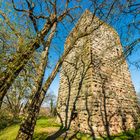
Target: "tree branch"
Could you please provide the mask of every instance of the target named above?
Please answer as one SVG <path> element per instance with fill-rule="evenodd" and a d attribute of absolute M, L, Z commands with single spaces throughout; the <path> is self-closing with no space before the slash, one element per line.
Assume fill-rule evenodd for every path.
<path fill-rule="evenodd" d="M 16 30 L 14 26 L 10 21 L 6 15 L 7 14 L 3 13 L 0 9 L 0 14 L 4 19 L 6 23 L 14 33 L 19 39 L 21 36 L 21 34 Z"/>

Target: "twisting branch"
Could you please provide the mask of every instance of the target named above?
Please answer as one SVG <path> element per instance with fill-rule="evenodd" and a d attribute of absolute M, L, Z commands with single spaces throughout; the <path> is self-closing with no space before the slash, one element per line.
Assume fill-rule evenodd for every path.
<path fill-rule="evenodd" d="M 30 14 L 30 10 L 20 9 L 17 8 L 14 2 L 14 0 L 12 0 L 12 2 L 14 10 L 19 11 L 17 12 L 22 12 Z M 36 19 L 41 19 L 39 18 L 44 19 L 48 19 L 48 16 L 41 15 L 35 16 L 33 13 L 32 16 Z M 30 6 L 32 8 L 34 9 L 35 6 L 33 5 L 32 7 Z M 31 5 L 29 2 L 28 3 Z M 28 5 L 28 4 L 27 3 L 27 5 Z"/>
<path fill-rule="evenodd" d="M 28 13 L 28 15 L 32 22 L 34 27 L 35 31 L 38 32 L 38 29 L 36 19 L 33 13 L 35 7 L 33 3 L 33 5 L 32 7 L 28 0 L 26 0 L 27 6 L 28 6 L 28 10 L 22 9 L 20 9 L 16 8 L 14 1 L 15 0 L 12 0 L 13 7 L 16 11 L 20 12 L 24 12 Z"/>
<path fill-rule="evenodd" d="M 57 9 L 56 0 L 54 0 L 54 2 L 51 1 L 53 0 L 48 0 L 48 1 L 50 4 L 52 6 L 54 15 L 57 15 Z"/>
<path fill-rule="evenodd" d="M 32 7 L 28 0 L 26 0 L 26 2 L 28 6 L 29 11 L 29 15 L 28 15 L 32 22 L 34 26 L 35 31 L 38 32 L 37 22 L 36 21 L 35 17 L 33 13 L 35 6 L 33 5 Z"/>
<path fill-rule="evenodd" d="M 80 6 L 74 6 L 76 7 L 66 9 L 62 14 L 58 16 L 57 20 L 59 21 L 63 21 L 62 20 L 65 16 L 69 16 L 70 11 L 74 10 L 78 8 L 80 8 Z"/>
<path fill-rule="evenodd" d="M 14 33 L 19 39 L 21 36 L 21 34 L 16 30 L 14 26 L 10 21 L 6 15 L 7 14 L 3 13 L 0 9 L 0 14 L 4 19 L 6 23 Z"/>
<path fill-rule="evenodd" d="M 13 7 L 16 11 L 20 12 L 24 12 L 29 13 L 29 11 L 24 9 L 20 9 L 16 8 L 14 1 L 15 0 L 12 0 Z"/>
<path fill-rule="evenodd" d="M 129 57 L 127 56 L 130 55 L 134 48 L 134 46 L 136 46 L 139 42 L 140 44 L 140 38 L 139 38 L 135 40 L 127 46 L 124 53 L 125 57 Z"/>

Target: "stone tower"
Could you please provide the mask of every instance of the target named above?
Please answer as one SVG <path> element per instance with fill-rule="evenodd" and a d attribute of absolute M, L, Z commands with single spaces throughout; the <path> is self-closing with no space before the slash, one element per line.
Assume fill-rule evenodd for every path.
<path fill-rule="evenodd" d="M 119 37 L 115 30 L 111 27 L 96 17 L 89 11 L 85 11 L 79 20 L 77 24 L 70 34 L 66 41 L 65 45 L 65 49 L 66 49 L 71 38 L 75 32 L 75 28 L 77 32 L 85 32 L 88 30 L 92 30 L 91 33 L 78 39 L 66 59 L 62 66 L 60 77 L 60 85 L 57 106 L 58 115 L 61 122 L 64 126 L 68 128 L 70 127 L 75 130 L 94 134 L 95 136 L 108 135 L 119 133 L 119 132 L 134 128 L 137 121 L 138 110 L 137 105 L 137 101 L 135 91 L 131 81 L 131 79 L 127 64 L 123 57 L 122 47 L 120 41 Z"/>

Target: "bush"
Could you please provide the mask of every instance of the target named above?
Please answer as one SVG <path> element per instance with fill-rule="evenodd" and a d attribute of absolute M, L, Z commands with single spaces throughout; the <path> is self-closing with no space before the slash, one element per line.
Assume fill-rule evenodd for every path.
<path fill-rule="evenodd" d="M 12 123 L 12 118 L 7 112 L 1 111 L 0 118 L 0 129 L 3 129 L 8 126 Z"/>
<path fill-rule="evenodd" d="M 8 111 L 4 110 L 1 109 L 0 120 L 0 130 L 5 128 L 13 124 L 17 124 L 21 122 L 21 118 L 13 118 L 13 114 L 12 116 Z"/>

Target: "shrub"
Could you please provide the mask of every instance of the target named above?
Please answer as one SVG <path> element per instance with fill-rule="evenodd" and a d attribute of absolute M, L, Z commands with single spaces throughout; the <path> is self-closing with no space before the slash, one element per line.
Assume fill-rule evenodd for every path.
<path fill-rule="evenodd" d="M 0 121 L 0 130 L 5 128 L 13 124 L 16 124 L 21 122 L 21 118 L 13 118 L 13 115 L 11 114 L 7 111 L 3 109 L 3 111 L 1 108 Z"/>
<path fill-rule="evenodd" d="M 5 113 L 2 109 L 1 111 L 0 118 L 0 129 L 3 129 L 11 124 L 12 124 L 12 116 L 10 116 L 5 110 Z"/>

